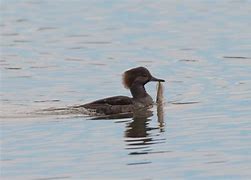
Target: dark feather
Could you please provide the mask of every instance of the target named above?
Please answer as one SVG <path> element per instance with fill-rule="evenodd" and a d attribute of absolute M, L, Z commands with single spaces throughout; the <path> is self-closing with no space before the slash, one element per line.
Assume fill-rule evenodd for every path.
<path fill-rule="evenodd" d="M 101 105 L 107 104 L 108 105 L 129 105 L 133 104 L 132 99 L 132 98 L 125 96 L 113 96 L 115 97 L 110 97 L 102 99 L 95 101 L 92 102 L 84 105 L 81 105 L 84 107 L 94 105 L 94 104 Z"/>
<path fill-rule="evenodd" d="M 111 114 L 115 114 L 128 112 L 132 112 L 133 108 L 133 103 L 132 98 L 130 98 L 126 96 L 113 96 L 115 97 L 110 97 L 102 99 L 85 104 L 84 105 L 74 106 L 74 108 L 78 108 L 83 107 L 87 109 L 92 109 L 101 114 L 107 114 L 107 115 Z"/>

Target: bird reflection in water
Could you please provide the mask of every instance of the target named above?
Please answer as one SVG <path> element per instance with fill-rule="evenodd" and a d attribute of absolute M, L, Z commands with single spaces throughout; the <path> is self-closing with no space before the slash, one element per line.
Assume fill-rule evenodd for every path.
<path fill-rule="evenodd" d="M 153 150 L 151 146 L 155 144 L 164 143 L 165 141 L 166 140 L 160 137 L 160 133 L 164 132 L 164 121 L 163 106 L 158 106 L 161 104 L 158 104 L 157 108 L 158 126 L 154 127 L 150 127 L 150 122 L 152 121 L 153 113 L 152 111 L 148 110 L 142 110 L 136 113 L 135 112 L 131 122 L 128 122 L 125 132 L 125 141 L 127 146 L 126 149 L 130 150 L 129 155 L 136 155 L 154 153 L 158 153 L 157 151 L 153 152 Z"/>
<path fill-rule="evenodd" d="M 150 121 L 150 117 L 153 116 L 152 111 L 146 110 L 145 111 L 141 111 L 134 114 L 133 121 L 129 122 L 127 125 L 127 127 L 125 133 L 126 137 L 135 138 L 145 138 L 149 136 L 149 131 L 152 129 L 147 125 L 149 124 L 148 121 Z"/>

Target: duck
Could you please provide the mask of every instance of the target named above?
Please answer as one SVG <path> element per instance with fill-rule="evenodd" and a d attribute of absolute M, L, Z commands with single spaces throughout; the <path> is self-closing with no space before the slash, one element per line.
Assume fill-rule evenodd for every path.
<path fill-rule="evenodd" d="M 147 68 L 143 67 L 138 67 L 127 70 L 123 73 L 123 77 L 122 80 L 125 88 L 130 90 L 132 97 L 122 96 L 117 96 L 109 97 L 101 99 L 88 103 L 81 105 L 75 106 L 75 108 L 84 108 L 87 110 L 95 113 L 95 115 L 110 115 L 128 113 L 132 113 L 143 108 L 148 109 L 153 107 L 154 102 L 152 98 L 147 92 L 145 88 L 145 85 L 149 82 L 166 82 L 164 81 L 166 80 L 157 78 L 151 75 L 150 71 Z"/>

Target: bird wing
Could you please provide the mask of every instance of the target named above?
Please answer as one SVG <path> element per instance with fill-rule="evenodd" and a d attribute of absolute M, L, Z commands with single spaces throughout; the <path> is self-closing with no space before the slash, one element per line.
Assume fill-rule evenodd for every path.
<path fill-rule="evenodd" d="M 93 104 L 97 104 L 102 105 L 102 104 L 113 105 L 129 105 L 133 104 L 132 99 L 132 98 L 125 96 L 113 96 L 115 97 L 110 97 L 106 98 L 91 102 L 92 103 L 88 103 L 89 105 Z"/>
<path fill-rule="evenodd" d="M 133 103 L 132 98 L 125 96 L 113 96 L 115 97 L 110 97 L 98 100 L 82 105 L 75 106 L 76 108 L 81 107 L 83 107 L 89 109 L 94 109 L 98 107 L 107 106 L 125 105 L 132 105 Z"/>

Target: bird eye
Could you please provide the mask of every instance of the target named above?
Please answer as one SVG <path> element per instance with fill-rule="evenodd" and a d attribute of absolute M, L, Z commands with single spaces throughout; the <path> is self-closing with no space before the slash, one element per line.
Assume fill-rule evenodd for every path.
<path fill-rule="evenodd" d="M 143 77 L 148 77 L 147 74 L 143 74 Z"/>

